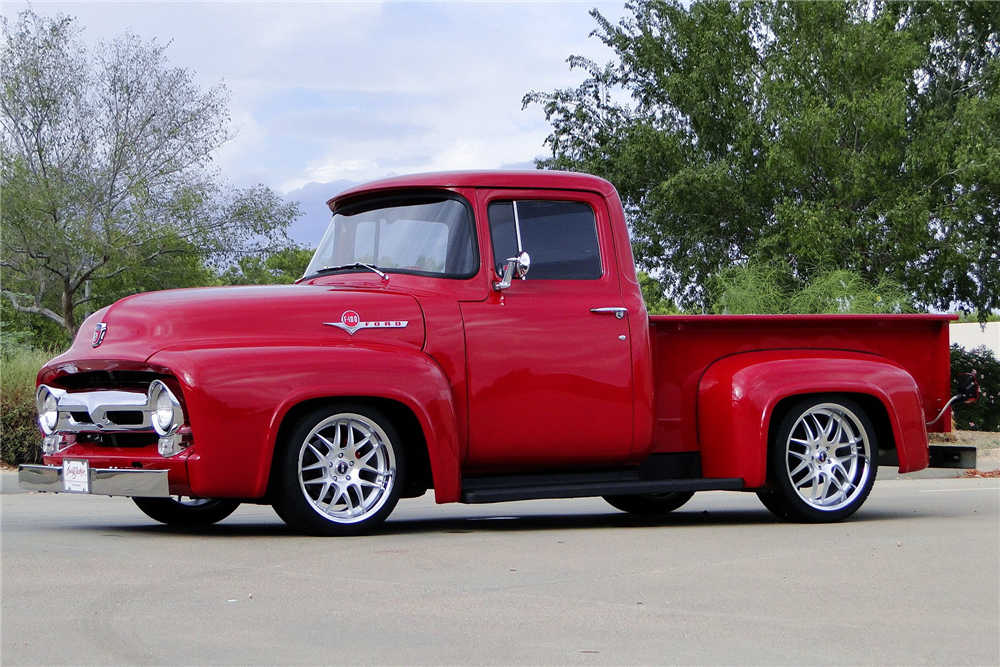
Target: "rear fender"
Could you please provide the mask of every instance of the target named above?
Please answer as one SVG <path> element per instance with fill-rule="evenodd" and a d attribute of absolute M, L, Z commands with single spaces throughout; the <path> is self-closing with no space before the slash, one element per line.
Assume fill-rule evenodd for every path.
<path fill-rule="evenodd" d="M 397 401 L 416 415 L 426 441 L 437 502 L 452 502 L 460 499 L 460 452 L 453 397 L 443 370 L 427 355 L 417 350 L 354 345 L 326 347 L 230 348 L 160 352 L 149 359 L 149 363 L 179 377 L 197 451 L 188 464 L 192 494 L 207 497 L 261 498 L 266 492 L 272 459 L 284 419 L 295 406 L 318 399 L 357 398 L 369 397 Z"/>
<path fill-rule="evenodd" d="M 903 368 L 880 357 L 848 352 L 807 350 L 799 351 L 782 351 L 742 353 L 723 358 L 707 368 L 698 386 L 697 421 L 704 477 L 713 478 L 742 478 L 747 488 L 761 487 L 766 483 L 769 427 L 781 400 L 798 396 L 823 393 L 850 394 L 870 397 L 884 406 L 899 457 L 899 471 L 903 473 L 923 469 L 928 465 L 927 436 L 918 388 L 912 376 Z M 880 419 L 878 414 L 868 414 L 873 421 Z"/>

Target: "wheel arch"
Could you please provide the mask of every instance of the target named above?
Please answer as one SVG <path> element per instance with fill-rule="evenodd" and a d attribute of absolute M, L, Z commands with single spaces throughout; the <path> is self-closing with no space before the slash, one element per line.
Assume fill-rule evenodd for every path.
<path fill-rule="evenodd" d="M 275 477 L 276 454 L 279 444 L 285 441 L 300 419 L 305 415 L 323 406 L 334 406 L 339 403 L 363 404 L 375 408 L 389 419 L 402 440 L 401 444 L 404 449 L 407 467 L 403 497 L 407 497 L 407 492 L 419 489 L 426 490 L 434 487 L 432 471 L 425 434 L 419 419 L 409 406 L 397 399 L 368 395 L 340 395 L 310 398 L 292 405 L 285 413 L 276 432 L 271 457 L 267 489 L 267 496 L 271 495 Z"/>
<path fill-rule="evenodd" d="M 909 373 L 894 363 L 873 355 L 833 351 L 784 351 L 737 354 L 717 361 L 703 375 L 698 390 L 697 413 L 698 434 L 704 477 L 740 477 L 748 488 L 761 488 L 766 483 L 769 446 L 773 432 L 791 405 L 804 396 L 819 394 L 847 396 L 860 404 L 875 427 L 875 435 L 881 449 L 893 448 L 898 452 L 900 473 L 927 467 L 928 457 L 926 433 L 918 388 Z"/>

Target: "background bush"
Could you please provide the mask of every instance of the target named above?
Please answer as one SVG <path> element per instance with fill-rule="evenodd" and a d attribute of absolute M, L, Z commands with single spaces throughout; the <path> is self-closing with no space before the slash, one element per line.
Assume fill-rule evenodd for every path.
<path fill-rule="evenodd" d="M 49 352 L 23 347 L 15 343 L 10 345 L 5 344 L 0 359 L 0 458 L 5 464 L 16 465 L 22 463 L 39 463 L 41 459 L 40 452 L 41 433 L 37 422 L 34 398 L 36 376 L 39 369 L 53 355 Z"/>
<path fill-rule="evenodd" d="M 955 379 L 961 373 L 975 372 L 979 381 L 981 392 L 979 401 L 972 404 L 960 404 L 953 407 L 957 429 L 1000 432 L 1000 363 L 989 348 L 981 346 L 969 351 L 955 344 L 951 348 L 952 388 L 953 395 L 958 392 Z"/>

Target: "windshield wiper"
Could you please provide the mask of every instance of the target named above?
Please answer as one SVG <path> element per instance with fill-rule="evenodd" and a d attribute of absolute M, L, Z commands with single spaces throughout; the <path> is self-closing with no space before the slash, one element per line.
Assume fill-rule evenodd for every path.
<path fill-rule="evenodd" d="M 320 275 L 334 272 L 342 270 L 362 268 L 367 269 L 377 274 L 384 282 L 388 282 L 388 276 L 373 265 L 367 263 L 357 262 L 355 263 L 324 267 L 315 271 L 312 275 Z"/>

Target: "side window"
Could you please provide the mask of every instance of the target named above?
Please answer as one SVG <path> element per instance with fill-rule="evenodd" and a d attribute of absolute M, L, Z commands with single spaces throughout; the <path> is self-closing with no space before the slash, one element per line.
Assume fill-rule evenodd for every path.
<path fill-rule="evenodd" d="M 531 267 L 527 276 L 528 280 L 593 280 L 601 278 L 602 272 L 595 216 L 589 205 L 580 202 L 523 200 L 494 202 L 489 205 L 488 212 L 494 255 L 499 273 L 506 259 L 515 256 L 521 250 L 528 252 L 531 258 Z"/>

